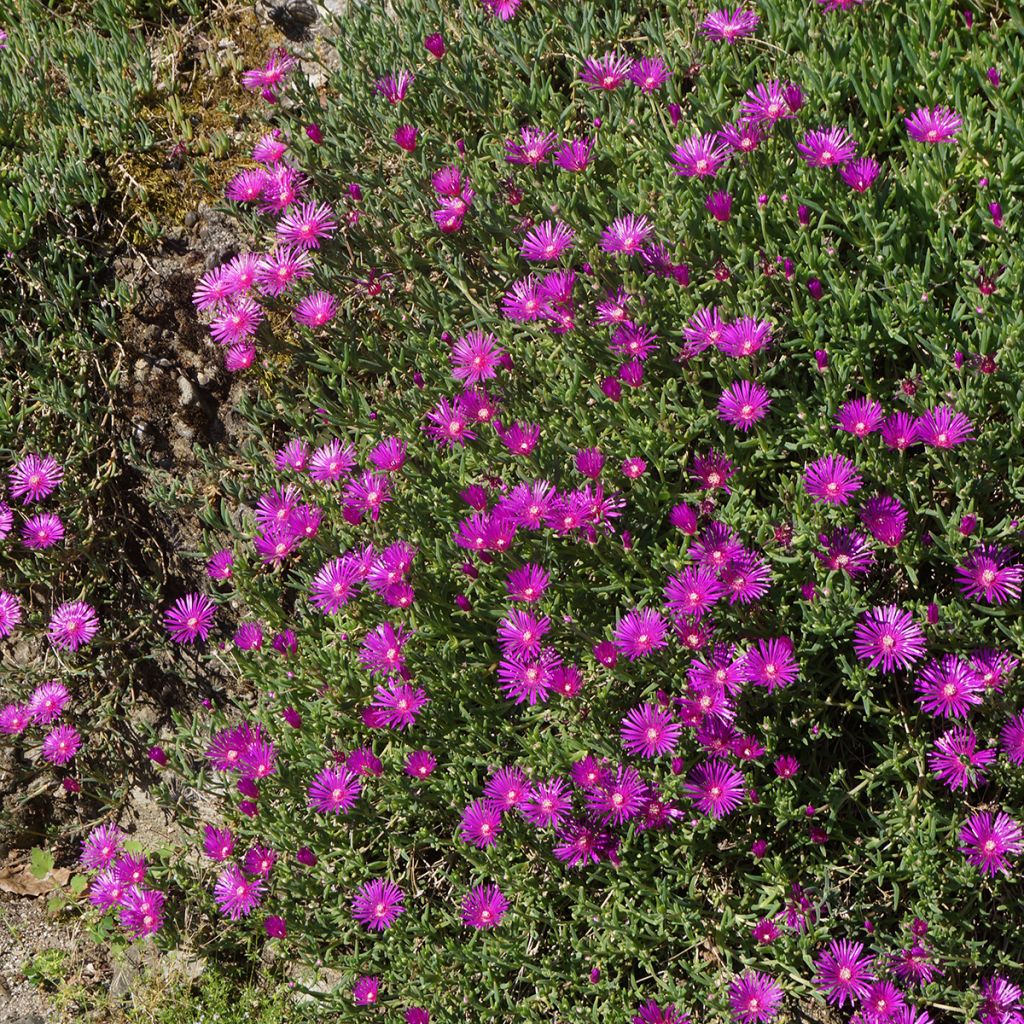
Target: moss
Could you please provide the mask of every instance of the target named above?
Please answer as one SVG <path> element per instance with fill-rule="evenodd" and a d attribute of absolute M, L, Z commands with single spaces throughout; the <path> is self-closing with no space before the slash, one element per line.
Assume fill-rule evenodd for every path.
<path fill-rule="evenodd" d="M 261 24 L 251 10 L 228 8 L 216 12 L 200 34 L 194 33 L 185 38 L 178 34 L 165 37 L 166 52 L 154 55 L 158 71 L 157 88 L 144 101 L 139 116 L 153 142 L 143 151 L 123 154 L 113 167 L 126 221 L 132 225 L 127 238 L 134 244 L 144 244 L 152 234 L 181 224 L 186 214 L 223 191 L 231 176 L 252 163 L 247 151 L 255 129 L 250 130 L 251 116 L 262 102 L 239 85 L 240 70 L 260 64 L 283 39 L 275 29 Z M 217 44 L 226 37 L 232 44 L 222 52 Z M 159 70 L 166 68 L 171 80 L 160 81 Z"/>

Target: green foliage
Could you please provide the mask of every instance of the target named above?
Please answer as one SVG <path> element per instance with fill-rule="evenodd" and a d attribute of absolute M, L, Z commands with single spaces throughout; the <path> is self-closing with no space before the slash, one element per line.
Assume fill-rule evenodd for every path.
<path fill-rule="evenodd" d="M 881 2 L 836 15 L 795 0 L 765 0 L 759 37 L 736 47 L 702 41 L 691 8 L 627 3 L 560 5 L 527 1 L 507 25 L 475 5 L 401 4 L 393 22 L 363 8 L 347 17 L 326 102 L 300 77 L 272 120 L 288 134 L 291 154 L 348 227 L 320 253 L 312 284 L 338 294 L 343 312 L 324 332 L 265 331 L 266 389 L 241 405 L 255 441 L 208 466 L 223 481 L 216 501 L 191 500 L 209 533 L 207 551 L 232 548 L 235 576 L 218 591 L 224 620 L 260 620 L 268 637 L 289 626 L 300 636 L 297 656 L 210 651 L 255 687 L 254 705 L 184 721 L 175 766 L 197 791 L 217 796 L 242 850 L 265 843 L 287 858 L 253 919 L 202 931 L 210 949 L 254 949 L 265 911 L 289 919 L 288 954 L 339 973 L 335 1004 L 348 1006 L 355 977 L 378 973 L 389 1010 L 422 1001 L 443 1021 L 463 1020 L 467 1002 L 490 1021 L 623 1020 L 650 996 L 724 1017 L 726 983 L 747 966 L 777 974 L 797 1000 L 812 997 L 810 960 L 827 938 L 859 937 L 880 953 L 898 949 L 914 914 L 930 921 L 929 941 L 947 973 L 924 988 L 924 1005 L 968 1006 L 980 973 L 1024 970 L 1024 938 L 1006 925 L 1019 908 L 1019 881 L 979 878 L 956 850 L 964 815 L 989 798 L 1020 817 L 1022 772 L 1001 761 L 983 797 L 949 794 L 927 770 L 925 756 L 940 728 L 915 705 L 912 681 L 868 671 L 851 652 L 852 627 L 866 608 L 896 602 L 923 622 L 930 602 L 941 606 L 929 653 L 996 645 L 1019 653 L 1024 629 L 1018 610 L 967 603 L 954 587 L 953 570 L 977 541 L 1013 543 L 1024 506 L 1022 265 L 1013 231 L 993 228 L 988 201 L 1019 210 L 1024 197 L 1019 99 L 1022 41 L 996 16 L 967 32 L 957 11 L 938 1 L 906 9 Z M 660 607 L 666 576 L 683 568 L 686 542 L 665 521 L 672 503 L 705 499 L 689 476 L 694 457 L 713 447 L 737 463 L 733 489 L 708 511 L 769 557 L 774 581 L 769 600 L 715 609 L 717 637 L 746 647 L 761 637 L 793 636 L 802 668 L 799 683 L 771 695 L 745 691 L 739 727 L 766 743 L 763 763 L 745 766 L 759 799 L 733 820 L 717 823 L 687 811 L 672 830 L 624 833 L 619 863 L 572 872 L 552 858 L 550 838 L 509 815 L 497 847 L 479 852 L 456 838 L 460 813 L 498 766 L 522 764 L 535 780 L 565 773 L 585 753 L 621 762 L 619 723 L 631 706 L 684 690 L 690 655 L 680 648 L 605 671 L 588 654 L 630 607 Z M 251 548 L 257 496 L 283 484 L 271 453 L 290 438 L 351 440 L 361 455 L 389 433 L 408 441 L 410 457 L 377 521 L 348 522 L 335 498 L 301 477 L 287 478 L 326 513 L 318 534 L 280 568 L 267 568 Z M 452 542 L 469 483 L 499 490 L 539 478 L 572 489 L 571 455 L 586 444 L 607 452 L 606 487 L 626 491 L 629 539 L 600 533 L 592 545 L 522 530 L 512 550 L 460 569 L 469 556 Z M 527 560 L 549 567 L 554 580 L 543 606 L 562 656 L 584 667 L 579 699 L 513 707 L 497 689 L 494 628 L 506 609 L 504 575 Z M 467 447 L 440 451 L 421 429 L 440 395 L 452 395 L 448 341 L 475 327 L 495 333 L 515 364 L 495 385 L 500 417 L 541 424 L 541 442 L 528 461 L 512 457 L 489 426 Z M 857 524 L 851 511 L 813 503 L 800 482 L 806 463 L 835 450 L 855 458 L 867 482 L 862 495 L 894 493 L 910 512 L 911 531 L 897 550 L 876 546 L 877 569 L 863 583 L 825 570 L 814 557 L 822 531 Z M 576 230 L 578 329 L 564 335 L 500 318 L 502 294 L 530 269 L 518 256 L 526 226 L 555 215 Z M 668 158 L 674 144 L 733 119 L 745 90 L 770 79 L 800 82 L 809 105 L 747 158 L 732 160 L 712 183 L 675 177 Z M 368 594 L 327 618 L 310 607 L 309 581 L 326 560 L 371 542 L 377 551 L 400 538 L 416 547 L 414 605 L 401 613 Z M 977 440 L 950 451 L 916 448 L 905 455 L 835 432 L 834 415 L 844 401 L 861 393 L 913 414 L 947 403 L 972 418 Z M 365 633 L 384 619 L 410 626 L 409 669 L 432 703 L 408 732 L 370 732 L 360 720 L 376 686 L 357 659 Z M 617 369 L 604 330 L 591 327 L 593 302 L 618 286 L 644 298 L 638 314 L 662 347 L 644 363 L 645 384 L 610 402 L 599 384 Z M 278 746 L 278 771 L 261 782 L 257 816 L 239 815 L 235 779 L 214 773 L 200 755 L 213 733 L 244 717 L 261 723 Z M 681 327 L 697 308 L 713 305 L 727 318 L 761 315 L 776 324 L 772 350 L 745 364 L 711 353 L 679 361 Z M 305 789 L 334 753 L 369 743 L 385 767 L 347 818 L 310 811 Z M 689 289 L 600 252 L 600 230 L 626 212 L 649 215 L 674 259 L 690 265 Z M 844 125 L 884 171 L 863 195 L 800 160 L 794 147 L 808 127 Z M 662 96 L 591 94 L 577 76 L 585 55 L 663 53 L 676 73 Z M 502 144 L 524 125 L 596 139 L 596 163 L 581 175 L 509 167 Z M 383 875 L 403 886 L 409 911 L 381 937 L 354 923 L 349 905 L 358 884 Z M 431 172 L 456 161 L 477 194 L 462 231 L 444 237 L 432 220 Z M 721 388 L 748 374 L 769 388 L 774 404 L 764 425 L 740 435 L 715 416 Z M 953 104 L 965 122 L 958 146 L 925 147 L 907 140 L 902 117 L 920 105 Z M 497 882 L 513 905 L 502 927 L 479 935 L 460 925 L 458 903 L 479 882 Z M 216 913 L 210 894 L 220 865 L 164 873 L 180 900 L 169 942 L 186 905 Z M 987 746 L 1021 699 L 1016 681 L 972 719 Z M 398 109 L 371 94 L 375 79 L 406 67 L 418 78 Z M 788 914 L 806 925 L 761 948 L 750 935 L 755 921 Z M 420 785 L 402 774 L 404 757 L 425 745 L 439 758 L 438 771 Z M 663 759 L 642 772 L 685 808 L 681 780 Z M 713 187 L 734 195 L 733 219 L 712 223 L 703 202 Z M 400 154 L 390 137 L 403 122 L 422 130 L 415 154 Z M 424 56 L 422 37 L 442 26 L 450 51 L 440 63 Z M 769 762 L 782 753 L 800 759 L 796 780 L 774 778 Z M 632 483 L 618 474 L 620 460 L 640 455 L 649 470 Z M 307 872 L 290 857 L 307 844 L 321 860 Z M 999 272 L 996 294 L 981 298 L 975 278 Z M 957 530 L 966 513 L 982 520 L 974 539 Z M 281 724 L 286 705 L 302 714 L 301 731 Z M 989 64 L 1005 70 L 999 91 L 984 81 Z M 315 146 L 301 128 L 315 120 L 326 141 Z M 684 772 L 704 755 L 687 740 Z M 665 103 L 680 105 L 680 124 L 670 126 Z M 829 351 L 828 371 L 816 369 L 814 350 Z M 813 277 L 825 286 L 820 303 L 806 289 Z M 269 246 L 266 221 L 247 221 Z M 524 199 L 510 205 L 511 177 Z M 283 319 L 289 302 L 267 303 Z"/>

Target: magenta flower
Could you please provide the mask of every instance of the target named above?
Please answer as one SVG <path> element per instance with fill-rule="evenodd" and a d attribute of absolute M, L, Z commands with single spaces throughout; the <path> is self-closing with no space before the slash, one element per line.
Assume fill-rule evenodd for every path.
<path fill-rule="evenodd" d="M 556 141 L 557 137 L 555 133 L 546 133 L 540 130 L 528 127 L 523 127 L 520 132 L 521 142 L 518 143 L 511 139 L 506 139 L 504 145 L 506 153 L 505 160 L 510 163 L 529 166 L 537 166 L 545 160 L 549 151 Z"/>
<path fill-rule="evenodd" d="M 214 897 L 220 911 L 233 921 L 247 916 L 261 904 L 264 887 L 263 882 L 258 878 L 248 879 L 237 866 L 231 865 L 222 870 L 217 879 L 214 890 Z"/>
<path fill-rule="evenodd" d="M 839 170 L 839 176 L 850 188 L 857 192 L 865 192 L 876 180 L 880 171 L 879 164 L 873 158 L 865 157 L 846 162 Z"/>
<path fill-rule="evenodd" d="M 917 421 L 917 436 L 927 446 L 945 449 L 963 443 L 971 438 L 973 431 L 973 425 L 968 417 L 945 406 L 940 406 L 923 413 Z"/>
<path fill-rule="evenodd" d="M 260 259 L 256 277 L 257 282 L 268 295 L 279 296 L 289 289 L 294 283 L 309 276 L 312 271 L 312 260 L 307 250 L 291 247 L 280 247 Z"/>
<path fill-rule="evenodd" d="M 900 668 L 907 669 L 924 655 L 926 646 L 923 632 L 910 613 L 895 606 L 874 607 L 865 613 L 854 631 L 854 650 L 859 660 L 868 662 L 870 669 L 881 665 L 883 673 L 893 672 Z"/>
<path fill-rule="evenodd" d="M 20 498 L 23 504 L 30 504 L 49 496 L 59 485 L 63 478 L 63 468 L 50 455 L 42 456 L 31 453 L 16 463 L 8 474 L 11 498 Z"/>
<path fill-rule="evenodd" d="M 871 970 L 874 960 L 873 956 L 865 953 L 862 943 L 846 940 L 833 940 L 827 949 L 815 958 L 817 972 L 815 983 L 819 989 L 825 993 L 827 1002 L 843 1006 L 848 999 L 852 1003 L 864 998 L 868 993 L 870 984 L 876 980 Z"/>
<path fill-rule="evenodd" d="M 664 590 L 666 608 L 675 616 L 687 615 L 697 622 L 726 592 L 712 568 L 702 566 L 686 568 L 682 574 L 670 576 Z"/>
<path fill-rule="evenodd" d="M 527 702 L 532 706 L 537 703 L 546 701 L 550 690 L 556 683 L 555 671 L 561 666 L 561 659 L 552 649 L 542 648 L 536 657 L 528 659 L 504 658 L 498 664 L 498 678 L 503 692 L 517 704 Z"/>
<path fill-rule="evenodd" d="M 521 248 L 521 256 L 528 261 L 555 261 L 566 251 L 572 247 L 574 236 L 574 231 L 561 221 L 544 221 L 532 228 L 525 238 Z"/>
<path fill-rule="evenodd" d="M 0 639 L 10 635 L 21 621 L 22 617 L 21 603 L 17 596 L 6 591 L 0 590 Z"/>
<path fill-rule="evenodd" d="M 795 658 L 792 641 L 786 636 L 774 639 L 759 640 L 756 647 L 748 650 L 744 664 L 745 675 L 755 685 L 765 687 L 770 695 L 774 690 L 788 686 L 799 677 L 799 665 Z"/>
<path fill-rule="evenodd" d="M 916 700 L 924 711 L 935 717 L 963 718 L 969 713 L 972 707 L 981 704 L 984 686 L 972 668 L 960 657 L 950 654 L 929 662 L 915 682 L 915 688 L 918 694 Z"/>
<path fill-rule="evenodd" d="M 572 810 L 572 800 L 567 784 L 561 778 L 554 778 L 534 785 L 528 798 L 520 809 L 524 819 L 539 828 L 559 827 Z"/>
<path fill-rule="evenodd" d="M 511 905 L 496 885 L 484 885 L 473 888 L 464 898 L 461 905 L 462 921 L 465 926 L 479 929 L 495 927 L 499 924 Z"/>
<path fill-rule="evenodd" d="M 21 529 L 22 542 L 27 549 L 42 550 L 50 547 L 60 542 L 65 537 L 65 529 L 60 517 L 52 513 L 42 513 L 26 520 Z"/>
<path fill-rule="evenodd" d="M 253 202 L 261 199 L 270 179 L 262 168 L 251 168 L 241 171 L 232 177 L 225 188 L 225 199 L 237 203 Z"/>
<path fill-rule="evenodd" d="M 354 588 L 362 577 L 358 563 L 350 558 L 343 557 L 334 559 L 324 564 L 313 578 L 310 590 L 310 599 L 312 604 L 325 615 L 337 613 L 346 605 L 353 595 Z"/>
<path fill-rule="evenodd" d="M 164 614 L 164 626 L 174 643 L 194 643 L 197 639 L 205 641 L 212 626 L 216 615 L 216 608 L 209 598 L 199 593 L 192 593 L 178 599 Z"/>
<path fill-rule="evenodd" d="M 331 207 L 327 204 L 310 201 L 299 205 L 279 220 L 275 229 L 279 241 L 286 245 L 294 246 L 299 249 L 318 249 L 322 240 L 331 238 L 337 226 Z"/>
<path fill-rule="evenodd" d="M 370 930 L 383 931 L 390 927 L 405 910 L 403 891 L 388 879 L 374 879 L 360 886 L 352 902 L 352 910 L 354 918 Z"/>
<path fill-rule="evenodd" d="M 359 657 L 362 664 L 372 675 L 392 676 L 402 673 L 405 664 L 402 653 L 404 644 L 409 640 L 410 636 L 401 625 L 396 629 L 389 623 L 383 623 L 366 635 Z"/>
<path fill-rule="evenodd" d="M 933 108 L 920 108 L 904 121 L 908 135 L 914 141 L 935 144 L 952 142 L 956 140 L 956 136 L 963 124 L 962 118 L 952 109 L 944 106 L 937 106 Z"/>
<path fill-rule="evenodd" d="M 807 132 L 802 142 L 797 144 L 797 149 L 808 164 L 815 167 L 828 167 L 840 165 L 852 159 L 856 153 L 856 144 L 845 129 L 837 127 Z"/>
<path fill-rule="evenodd" d="M 729 155 L 728 147 L 719 143 L 716 134 L 694 136 L 686 140 L 675 148 L 671 156 L 677 175 L 687 177 L 714 177 Z"/>
<path fill-rule="evenodd" d="M 297 303 L 293 312 L 293 317 L 296 323 L 313 329 L 317 329 L 324 326 L 332 320 L 337 314 L 339 307 L 337 299 L 330 293 L 325 291 L 316 291 L 305 297 Z"/>
<path fill-rule="evenodd" d="M 550 575 L 540 566 L 532 563 L 528 563 L 508 574 L 506 586 L 509 596 L 512 600 L 527 603 L 534 603 L 542 597 L 550 582 Z"/>
<path fill-rule="evenodd" d="M 721 334 L 715 344 L 725 355 L 735 358 L 747 357 L 768 346 L 771 342 L 772 326 L 769 321 L 748 317 L 742 317 L 733 322 L 722 326 Z"/>
<path fill-rule="evenodd" d="M 602 232 L 600 246 L 603 251 L 610 254 L 633 254 L 639 251 L 653 230 L 653 226 L 646 216 L 637 216 L 633 214 L 628 214 L 617 219 Z"/>
<path fill-rule="evenodd" d="M 118 919 L 121 926 L 135 938 L 141 938 L 154 933 L 159 930 L 163 922 L 162 913 L 165 897 L 160 891 L 145 890 L 137 886 L 131 886 L 127 890 L 121 900 L 118 912 Z"/>
<path fill-rule="evenodd" d="M 757 383 L 742 380 L 732 384 L 723 391 L 718 404 L 718 412 L 719 418 L 733 425 L 745 433 L 757 422 L 765 417 L 772 403 L 767 390 Z"/>
<path fill-rule="evenodd" d="M 635 62 L 628 75 L 630 81 L 646 94 L 652 94 L 667 83 L 672 74 L 660 57 L 643 57 Z"/>
<path fill-rule="evenodd" d="M 960 849 L 969 863 L 984 874 L 992 875 L 1009 870 L 1009 856 L 1020 853 L 1024 847 L 1024 835 L 1019 824 L 1007 814 L 1001 811 L 993 815 L 987 812 L 975 812 L 959 831 Z"/>
<path fill-rule="evenodd" d="M 50 724 L 58 719 L 70 701 L 71 697 L 66 687 L 60 682 L 54 680 L 39 685 L 32 693 L 27 703 L 27 712 L 32 721 L 40 725 L 46 725 Z"/>
<path fill-rule="evenodd" d="M 729 987 L 729 1003 L 733 1020 L 741 1024 L 760 1024 L 774 1018 L 777 1014 L 784 995 L 781 986 L 769 975 L 755 971 L 748 971 L 732 980 Z"/>
<path fill-rule="evenodd" d="M 492 334 L 474 330 L 459 338 L 452 348 L 450 357 L 454 368 L 452 374 L 454 378 L 467 384 L 474 385 L 495 376 L 505 354 L 496 337 Z"/>
<path fill-rule="evenodd" d="M 687 359 L 692 358 L 712 345 L 718 345 L 723 336 L 726 325 L 719 316 L 717 307 L 701 308 L 689 318 L 684 326 L 683 333 L 686 344 L 683 349 L 683 354 Z"/>
<path fill-rule="evenodd" d="M 742 804 L 746 791 L 746 785 L 743 775 L 724 761 L 716 758 L 698 765 L 688 778 L 684 788 L 686 794 L 700 812 L 715 819 L 719 819 L 729 814 Z"/>
<path fill-rule="evenodd" d="M 54 610 L 47 628 L 47 635 L 54 648 L 75 652 L 94 638 L 99 629 L 99 620 L 95 609 L 86 602 L 64 602 Z"/>
<path fill-rule="evenodd" d="M 876 540 L 890 547 L 897 546 L 904 537 L 908 515 L 906 509 L 894 498 L 884 495 L 878 495 L 868 500 L 859 515 L 861 521 Z"/>
<path fill-rule="evenodd" d="M 1016 560 L 1012 550 L 994 545 L 979 545 L 956 570 L 957 584 L 964 595 L 969 599 L 983 601 L 988 604 L 1000 605 L 1008 601 L 1019 599 L 1024 575 L 1024 568 Z"/>
<path fill-rule="evenodd" d="M 395 131 L 392 136 L 393 140 L 403 151 L 411 153 L 415 151 L 417 145 L 418 129 L 414 126 L 410 124 L 402 124 Z"/>
<path fill-rule="evenodd" d="M 691 476 L 704 490 L 712 490 L 721 489 L 727 494 L 731 492 L 728 482 L 734 472 L 733 463 L 726 457 L 716 452 L 712 449 L 706 455 L 695 457 L 691 471 Z"/>
<path fill-rule="evenodd" d="M 729 193 L 724 191 L 718 191 L 707 196 L 705 202 L 706 209 L 711 213 L 715 220 L 722 222 L 727 222 L 730 218 L 733 199 Z"/>
<path fill-rule="evenodd" d="M 619 766 L 614 775 L 609 777 L 604 784 L 588 792 L 586 798 L 588 810 L 605 824 L 619 825 L 637 815 L 643 807 L 647 793 L 647 787 L 637 771 L 630 767 Z"/>
<path fill-rule="evenodd" d="M 846 505 L 851 495 L 862 487 L 862 479 L 854 463 L 842 455 L 828 455 L 818 460 L 806 468 L 804 475 L 804 488 L 814 501 L 837 505 Z"/>
<path fill-rule="evenodd" d="M 378 685 L 371 705 L 375 712 L 375 718 L 380 725 L 402 730 L 413 725 L 418 714 L 429 701 L 424 690 L 407 685 L 392 684 L 389 688 Z"/>
<path fill-rule="evenodd" d="M 609 53 L 600 58 L 585 58 L 584 67 L 580 74 L 580 79 L 589 85 L 591 91 L 614 91 L 629 77 L 633 67 L 633 61 L 628 57 L 614 53 Z"/>
<path fill-rule="evenodd" d="M 205 827 L 204 833 L 203 850 L 207 857 L 217 862 L 223 861 L 231 857 L 234 851 L 234 838 L 229 829 L 217 829 L 208 823 Z"/>
<path fill-rule="evenodd" d="M 64 725 L 53 728 L 43 739 L 41 752 L 43 759 L 55 765 L 64 765 L 73 759 L 81 744 L 81 738 L 77 731 L 71 726 Z"/>
<path fill-rule="evenodd" d="M 362 784 L 358 776 L 347 768 L 340 768 L 329 766 L 317 774 L 307 791 L 308 804 L 312 809 L 324 813 L 336 814 L 341 813 L 346 814 L 351 810 L 362 791 Z"/>
<path fill-rule="evenodd" d="M 904 451 L 921 440 L 919 429 L 919 421 L 910 414 L 903 412 L 898 412 L 892 414 L 883 421 L 881 429 L 882 442 L 888 447 L 900 451 Z"/>
<path fill-rule="evenodd" d="M 409 88 L 413 83 L 416 77 L 410 72 L 403 70 L 395 74 L 388 74 L 377 81 L 374 85 L 374 91 L 392 105 L 398 105 L 405 97 Z"/>
<path fill-rule="evenodd" d="M 353 1000 L 356 1006 L 365 1006 L 377 1004 L 379 992 L 379 978 L 375 976 L 359 976 L 353 987 Z"/>
<path fill-rule="evenodd" d="M 632 1024 L 690 1024 L 690 1019 L 688 1015 L 676 1009 L 675 1004 L 668 1004 L 663 1007 L 653 1000 L 648 1000 L 639 1009 L 638 1014 L 632 1017 Z"/>
<path fill-rule="evenodd" d="M 434 409 L 427 413 L 428 424 L 423 429 L 443 446 L 463 446 L 468 440 L 476 439 L 476 434 L 470 429 L 473 424 L 467 407 L 461 397 L 452 400 L 442 397 Z"/>
<path fill-rule="evenodd" d="M 631 755 L 649 758 L 655 758 L 674 751 L 682 732 L 682 726 L 675 721 L 671 713 L 661 707 L 650 704 L 643 704 L 631 710 L 622 720 L 620 734 L 624 749 Z"/>
<path fill-rule="evenodd" d="M 730 605 L 737 603 L 747 604 L 760 599 L 767 593 L 771 583 L 771 570 L 764 557 L 755 552 L 744 550 L 723 567 L 720 578 L 729 596 Z"/>
<path fill-rule="evenodd" d="M 742 118 L 757 125 L 773 126 L 777 120 L 795 117 L 786 95 L 786 90 L 777 79 L 766 83 L 760 83 L 746 93 L 746 97 L 741 104 Z"/>
<path fill-rule="evenodd" d="M 590 163 L 593 155 L 594 142 L 591 138 L 583 138 L 564 141 L 553 157 L 553 162 L 559 169 L 573 173 L 583 172 Z"/>
<path fill-rule="evenodd" d="M 490 806 L 502 812 L 516 809 L 530 799 L 532 792 L 531 784 L 523 771 L 516 767 L 503 767 L 493 774 L 484 787 L 484 798 Z"/>
<path fill-rule="evenodd" d="M 734 9 L 724 8 L 713 12 L 705 18 L 700 27 L 702 33 L 710 39 L 726 42 L 731 45 L 739 38 L 753 34 L 761 20 L 757 14 L 742 7 L 738 7 Z"/>
<path fill-rule="evenodd" d="M 482 849 L 495 844 L 498 836 L 502 831 L 501 811 L 485 800 L 479 798 L 465 808 L 462 815 L 459 834 L 461 839 L 465 842 Z"/>
<path fill-rule="evenodd" d="M 405 770 L 408 775 L 413 778 L 427 778 L 436 767 L 437 761 L 429 751 L 422 750 L 411 752 L 406 759 Z"/>
<path fill-rule="evenodd" d="M 977 750 L 977 737 L 971 729 L 964 727 L 949 730 L 936 740 L 933 751 L 928 754 L 928 766 L 939 781 L 952 790 L 974 788 L 985 781 L 987 768 L 996 761 L 996 750 Z"/>
<path fill-rule="evenodd" d="M 649 655 L 655 650 L 666 647 L 666 625 L 664 620 L 656 611 L 641 608 L 630 611 L 617 623 L 614 633 L 614 640 L 617 650 L 631 661 Z"/>
<path fill-rule="evenodd" d="M 884 415 L 883 409 L 877 401 L 867 398 L 857 398 L 846 402 L 840 408 L 836 415 L 837 426 L 839 430 L 849 433 L 859 438 L 863 438 L 880 429 Z"/>
<path fill-rule="evenodd" d="M 843 527 L 818 537 L 824 549 L 814 552 L 819 561 L 833 571 L 842 571 L 853 577 L 865 574 L 872 567 L 874 556 L 866 536 L 857 531 Z"/>

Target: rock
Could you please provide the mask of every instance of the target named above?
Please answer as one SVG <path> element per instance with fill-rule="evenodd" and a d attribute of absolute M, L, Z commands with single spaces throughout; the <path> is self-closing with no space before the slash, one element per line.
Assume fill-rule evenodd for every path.
<path fill-rule="evenodd" d="M 45 1024 L 44 1018 L 37 1014 L 29 1014 L 16 1017 L 8 1018 L 4 1024 Z"/>
<path fill-rule="evenodd" d="M 179 391 L 179 404 L 184 407 L 188 407 L 199 403 L 201 399 L 195 385 L 184 375 L 180 375 L 177 380 Z"/>

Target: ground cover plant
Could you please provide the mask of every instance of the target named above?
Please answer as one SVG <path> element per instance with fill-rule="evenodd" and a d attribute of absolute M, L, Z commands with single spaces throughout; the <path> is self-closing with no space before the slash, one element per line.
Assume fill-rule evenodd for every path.
<path fill-rule="evenodd" d="M 150 750 L 186 839 L 181 850 L 131 850 L 112 821 L 87 835 L 82 848 L 83 898 L 127 939 L 306 966 L 290 977 L 346 1019 L 680 1022 L 705 1018 L 751 1022 L 832 1013 L 867 1023 L 1021 1019 L 1024 724 L 1018 666 L 1021 637 L 1021 266 L 1016 217 L 1021 203 L 1020 19 L 1008 8 L 782 0 L 726 9 L 624 3 L 573 7 L 513 2 L 350 11 L 325 67 L 277 50 L 239 83 L 265 100 L 266 130 L 224 196 L 252 244 L 196 282 L 195 306 L 230 372 L 245 375 L 251 440 L 233 452 L 204 455 L 219 493 L 193 506 L 205 529 L 205 588 L 164 595 L 166 642 L 252 686 L 255 700 L 211 702 Z M 62 767 L 75 759 L 53 689 L 26 693 L 3 709 L 2 729 Z M 10 504 L 36 512 L 59 495 L 59 451 L 26 452 L 10 469 Z M 57 610 L 47 635 L 74 665 L 94 640 L 86 609 Z M 22 629 L 12 591 L 7 633 Z"/>

